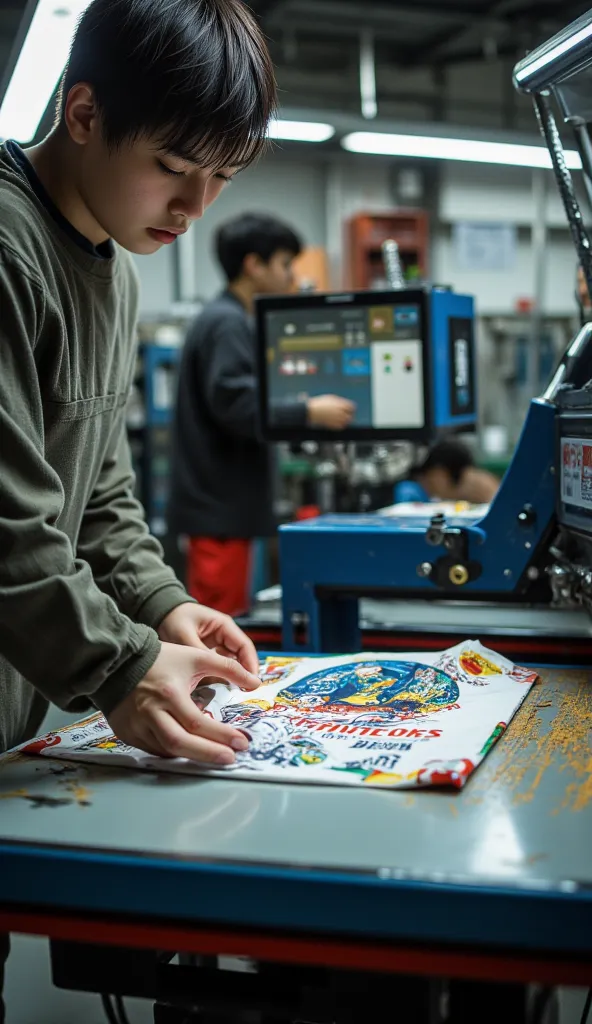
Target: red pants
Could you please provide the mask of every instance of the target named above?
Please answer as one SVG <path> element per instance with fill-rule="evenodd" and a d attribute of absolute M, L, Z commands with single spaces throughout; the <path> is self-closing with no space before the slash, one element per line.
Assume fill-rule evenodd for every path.
<path fill-rule="evenodd" d="M 190 538 L 187 556 L 187 587 L 189 594 L 202 604 L 233 616 L 239 615 L 247 611 L 250 605 L 252 550 L 252 541 L 245 539 L 200 538 Z"/>

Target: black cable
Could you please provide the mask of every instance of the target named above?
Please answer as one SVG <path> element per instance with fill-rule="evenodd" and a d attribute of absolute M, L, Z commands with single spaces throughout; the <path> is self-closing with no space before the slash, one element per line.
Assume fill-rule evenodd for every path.
<path fill-rule="evenodd" d="M 592 1005 L 592 988 L 590 988 L 587 995 L 584 1005 L 581 1018 L 580 1020 L 580 1024 L 586 1024 L 589 1016 Z"/>
<path fill-rule="evenodd" d="M 114 1000 L 118 1015 L 119 1019 L 119 1024 L 130 1024 L 121 995 L 115 995 Z"/>
<path fill-rule="evenodd" d="M 100 996 L 104 1011 L 109 1024 L 119 1024 L 119 1021 L 111 1003 L 111 999 L 109 995 L 105 994 L 101 994 Z"/>

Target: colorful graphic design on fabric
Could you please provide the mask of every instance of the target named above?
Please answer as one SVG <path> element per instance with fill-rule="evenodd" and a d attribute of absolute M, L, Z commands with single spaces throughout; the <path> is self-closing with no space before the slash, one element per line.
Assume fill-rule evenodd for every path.
<path fill-rule="evenodd" d="M 467 647 L 457 657 L 452 653 L 447 652 L 438 659 L 437 665 L 458 683 L 465 683 L 476 686 L 487 686 L 492 677 L 503 675 L 504 668 L 491 659 L 486 657 L 478 651 Z"/>
<path fill-rule="evenodd" d="M 354 713 L 365 707 L 372 707 L 374 714 L 383 709 L 402 715 L 421 716 L 454 704 L 459 696 L 458 684 L 444 672 L 415 662 L 395 661 L 371 661 L 346 664 L 329 673 L 322 671 L 306 676 L 277 695 L 275 703 L 298 708 L 303 711 L 322 710 L 345 713 Z"/>
<path fill-rule="evenodd" d="M 60 735 L 50 733 L 43 737 L 30 741 L 23 749 L 23 753 L 34 755 L 35 754 L 39 754 L 50 748 L 58 745 L 61 743 L 61 739 Z"/>
<path fill-rule="evenodd" d="M 48 733 L 41 737 L 27 742 L 20 748 L 23 753 L 34 755 L 39 754 L 50 748 L 55 748 L 73 739 L 76 744 L 80 738 L 81 722 L 75 722 L 62 727 L 58 731 Z M 85 735 L 96 734 L 102 737 L 106 733 L 112 737 L 112 733 L 108 724 L 100 712 L 96 712 L 84 720 Z"/>
<path fill-rule="evenodd" d="M 461 787 L 500 738 L 537 677 L 534 672 L 516 666 L 472 639 L 445 651 L 429 654 L 408 653 L 398 658 L 375 654 L 308 657 L 270 657 L 261 666 L 262 686 L 248 695 L 229 685 L 210 682 L 196 688 L 192 697 L 202 713 L 242 730 L 250 739 L 249 750 L 237 754 L 235 763 L 227 768 L 213 768 L 180 758 L 162 759 L 129 746 L 116 738 L 100 714 L 24 745 L 22 751 L 43 756 L 187 774 L 208 774 L 273 781 L 390 787 Z"/>
<path fill-rule="evenodd" d="M 275 683 L 286 680 L 293 672 L 300 663 L 300 659 L 293 657 L 274 657 L 267 658 L 263 666 L 260 676 L 263 683 Z"/>
<path fill-rule="evenodd" d="M 509 677 L 518 682 L 530 685 L 534 684 L 538 680 L 538 675 L 536 671 L 527 669 L 520 666 L 514 666 L 509 673 Z"/>
<path fill-rule="evenodd" d="M 468 650 L 462 653 L 459 658 L 459 663 L 461 667 L 469 676 L 484 677 L 502 674 L 502 668 L 476 651 Z"/>
<path fill-rule="evenodd" d="M 480 752 L 481 756 L 485 756 L 505 731 L 507 727 L 506 722 L 500 722 L 489 737 Z"/>
<path fill-rule="evenodd" d="M 462 788 L 466 780 L 475 767 L 472 761 L 464 758 L 457 761 L 440 761 L 436 760 L 428 762 L 417 774 L 417 781 L 419 785 L 445 786 L 450 785 L 456 788 Z"/>

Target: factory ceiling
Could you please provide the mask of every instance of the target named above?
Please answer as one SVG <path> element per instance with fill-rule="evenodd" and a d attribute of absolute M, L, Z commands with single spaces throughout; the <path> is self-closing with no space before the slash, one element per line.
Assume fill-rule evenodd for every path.
<path fill-rule="evenodd" d="M 534 130 L 530 101 L 516 94 L 511 84 L 511 69 L 518 58 L 589 8 L 589 0 L 485 0 L 249 0 L 270 42 L 284 106 L 340 110 L 354 114 L 360 112 L 360 52 L 374 53 L 378 116 L 406 122 L 437 121 L 476 127 Z M 27 0 L 0 0 L 0 78 L 7 67 Z"/>
<path fill-rule="evenodd" d="M 534 130 L 532 103 L 516 94 L 510 78 L 515 61 L 590 8 L 590 0 L 488 0 L 256 0 L 250 1 L 270 41 L 284 104 L 290 106 L 334 108 L 352 112 L 360 111 L 360 50 L 365 41 L 374 47 L 379 117 L 413 121 L 442 121 L 478 127 Z"/>

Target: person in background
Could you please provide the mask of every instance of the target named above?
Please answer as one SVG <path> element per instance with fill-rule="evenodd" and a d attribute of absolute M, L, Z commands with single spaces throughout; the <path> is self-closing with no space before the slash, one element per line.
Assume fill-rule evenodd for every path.
<path fill-rule="evenodd" d="M 499 481 L 493 474 L 476 466 L 469 448 L 457 439 L 443 439 L 432 446 L 423 462 L 411 474 L 411 478 L 395 486 L 395 502 L 440 500 L 464 501 L 474 504 L 486 504 L 492 501 L 499 487 Z"/>
<path fill-rule="evenodd" d="M 259 435 L 255 335 L 253 316 L 255 295 L 284 294 L 293 290 L 292 263 L 302 250 L 301 240 L 290 227 L 270 215 L 247 213 L 222 225 L 214 241 L 217 257 L 228 283 L 224 291 L 206 306 L 190 327 L 181 358 L 173 438 L 169 530 L 188 539 L 187 564 L 187 588 L 196 600 L 234 616 L 247 610 L 249 605 L 253 538 L 274 535 L 272 449 Z M 322 395 L 303 401 L 279 401 L 272 410 L 277 421 L 296 426 L 305 423 L 337 432 L 348 425 L 355 411 L 354 403 L 335 395 Z"/>

